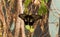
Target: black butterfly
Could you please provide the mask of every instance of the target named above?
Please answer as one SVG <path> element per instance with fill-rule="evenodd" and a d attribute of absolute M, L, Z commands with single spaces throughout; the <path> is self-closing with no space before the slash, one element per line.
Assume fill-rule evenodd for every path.
<path fill-rule="evenodd" d="M 29 26 L 33 25 L 33 23 L 39 19 L 42 19 L 42 16 L 38 15 L 30 15 L 20 14 L 19 17 L 24 20 L 26 26 L 27 25 L 31 25 Z"/>

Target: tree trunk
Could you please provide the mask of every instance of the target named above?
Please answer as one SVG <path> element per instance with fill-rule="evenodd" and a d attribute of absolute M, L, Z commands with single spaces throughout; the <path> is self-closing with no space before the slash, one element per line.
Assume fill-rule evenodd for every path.
<path fill-rule="evenodd" d="M 18 11 L 16 19 L 16 24 L 15 35 L 13 36 L 17 37 L 21 35 L 23 37 L 25 37 L 25 31 L 24 26 L 24 22 L 20 17 L 19 19 L 19 14 L 23 14 L 23 9 L 22 0 L 16 0 L 18 1 L 17 4 L 17 13 Z M 21 31 L 22 35 L 18 33 L 20 33 Z M 17 30 L 17 31 L 16 32 L 16 30 Z"/>
<path fill-rule="evenodd" d="M 7 37 L 7 27 L 4 16 L 2 9 L 2 2 L 0 2 L 0 20 L 2 21 L 3 25 L 3 29 L 4 33 L 3 31 L 3 37 Z"/>
<path fill-rule="evenodd" d="M 43 16 L 43 19 L 41 19 L 33 25 L 36 25 L 34 27 L 35 29 L 33 37 L 50 37 L 48 24 L 49 13 L 50 3 L 51 5 L 51 0 L 49 0 L 47 4 L 46 3 L 48 10 L 48 11 L 45 15 L 41 15 Z M 37 35 L 37 33 L 38 33 L 38 34 Z"/>

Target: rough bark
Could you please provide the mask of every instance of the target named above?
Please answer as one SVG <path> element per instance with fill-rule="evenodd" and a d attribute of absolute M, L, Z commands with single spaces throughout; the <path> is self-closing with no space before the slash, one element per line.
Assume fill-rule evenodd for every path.
<path fill-rule="evenodd" d="M 25 34 L 24 34 L 25 32 L 24 32 L 24 22 L 23 21 L 21 21 L 22 23 L 21 27 L 20 24 L 19 24 L 20 22 L 19 21 L 22 20 L 20 19 L 20 20 L 17 18 L 20 13 L 23 13 L 23 9 L 22 9 L 22 0 L 11 0 L 11 2 L 9 3 L 9 6 L 7 6 L 8 3 L 7 4 L 5 0 L 2 0 L 0 1 L 0 19 L 3 22 L 3 30 L 4 30 L 3 37 L 7 37 L 7 35 L 6 34 L 8 34 L 8 37 L 13 37 L 12 33 L 11 33 L 11 31 L 10 31 L 10 23 L 13 17 L 13 20 L 16 20 L 13 22 L 18 23 L 18 27 L 17 24 L 15 24 L 16 25 L 16 29 L 15 29 L 16 30 L 16 29 L 19 29 L 20 30 L 19 28 L 21 28 L 22 29 L 22 37 L 25 37 Z M 2 8 L 4 6 L 6 12 L 5 16 L 6 15 L 6 18 L 5 19 L 4 12 Z M 13 14 L 13 12 L 11 12 L 11 8 L 14 6 L 15 13 Z M 15 34 L 18 34 L 19 32 L 15 32 Z M 16 5 L 14 5 L 14 2 Z M 9 2 L 8 0 L 7 2 Z M 17 36 L 15 35 L 15 37 Z M 3 3 L 1 4 L 1 3 Z M 2 2 L 1 2 L 2 1 Z M 19 20 L 19 21 L 18 21 Z M 16 21 L 17 21 L 17 22 Z M 19 23 L 18 23 L 19 22 Z M 18 28 L 19 27 L 19 28 Z M 20 35 L 20 34 L 19 34 Z"/>
<path fill-rule="evenodd" d="M 2 3 L 0 1 L 0 20 L 2 21 L 3 25 L 3 29 L 4 33 L 3 31 L 3 37 L 7 37 L 7 29 L 5 20 L 4 15 L 2 9 Z"/>

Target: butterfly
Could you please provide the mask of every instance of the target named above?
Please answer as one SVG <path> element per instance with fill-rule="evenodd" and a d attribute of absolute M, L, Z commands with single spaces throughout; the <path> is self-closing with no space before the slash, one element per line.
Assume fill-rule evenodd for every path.
<path fill-rule="evenodd" d="M 38 19 L 42 19 L 42 16 L 38 15 L 32 15 L 20 14 L 19 17 L 24 20 L 25 25 L 29 25 L 32 26 L 34 22 L 38 20 Z"/>

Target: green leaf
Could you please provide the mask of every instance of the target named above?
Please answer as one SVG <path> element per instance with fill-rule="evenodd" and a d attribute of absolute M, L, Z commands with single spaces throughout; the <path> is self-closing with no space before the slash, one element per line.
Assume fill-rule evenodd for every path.
<path fill-rule="evenodd" d="M 26 8 L 28 6 L 31 1 L 32 0 L 25 0 L 24 5 Z"/>
<path fill-rule="evenodd" d="M 45 14 L 47 13 L 47 8 L 44 3 L 44 0 L 42 0 L 42 4 L 41 2 L 39 9 L 38 10 L 38 15 Z"/>
<path fill-rule="evenodd" d="M 25 8 L 24 11 L 25 14 L 28 14 L 28 8 Z"/>
<path fill-rule="evenodd" d="M 28 25 L 27 25 L 24 27 L 28 30 L 30 30 L 30 26 Z"/>
<path fill-rule="evenodd" d="M 46 1 L 47 4 L 48 2 L 48 0 L 44 0 Z"/>
<path fill-rule="evenodd" d="M 38 15 L 41 15 L 42 13 L 42 9 L 40 7 L 38 10 Z"/>
<path fill-rule="evenodd" d="M 31 25 L 30 31 L 31 33 L 34 32 L 34 29 Z"/>

